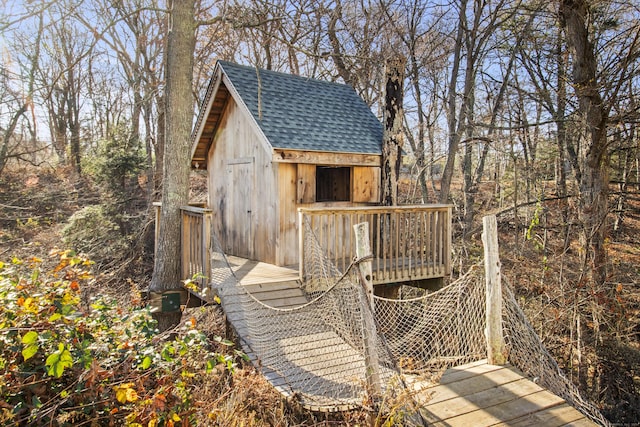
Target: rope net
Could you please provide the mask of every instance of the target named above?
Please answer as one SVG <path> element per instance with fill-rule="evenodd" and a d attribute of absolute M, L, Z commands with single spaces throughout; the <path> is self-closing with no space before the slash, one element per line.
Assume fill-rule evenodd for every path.
<path fill-rule="evenodd" d="M 217 240 L 213 238 L 211 264 L 213 288 L 220 298 L 228 320 L 235 330 L 247 354 L 276 389 L 311 410 L 334 411 L 371 406 L 373 396 L 392 399 L 404 392 L 404 378 L 418 378 L 436 382 L 446 369 L 486 358 L 485 323 L 485 283 L 482 269 L 477 267 L 436 293 L 404 285 L 397 288 L 397 298 L 373 297 L 373 309 L 367 294 L 360 283 L 355 262 L 345 271 L 340 271 L 319 245 L 309 222 L 305 221 L 304 261 L 305 281 L 301 284 L 278 285 L 275 300 L 246 286 L 241 285 Z M 504 283 L 503 325 L 509 363 L 555 394 L 563 398 L 592 420 L 603 425 L 608 424 L 595 407 L 580 397 L 575 387 L 562 373 L 522 311 L 509 287 Z"/>

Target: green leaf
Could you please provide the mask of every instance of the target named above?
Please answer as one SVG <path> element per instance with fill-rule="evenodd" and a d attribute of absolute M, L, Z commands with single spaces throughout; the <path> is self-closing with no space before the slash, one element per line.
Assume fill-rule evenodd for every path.
<path fill-rule="evenodd" d="M 248 355 L 242 351 L 240 350 L 235 350 L 235 354 L 243 359 L 244 361 L 249 362 L 250 362 L 250 359 Z"/>
<path fill-rule="evenodd" d="M 32 404 L 35 408 L 39 408 L 43 405 L 38 397 L 39 396 L 33 395 L 32 398 Z"/>
<path fill-rule="evenodd" d="M 150 357 L 149 356 L 145 356 L 143 360 L 140 364 L 139 367 L 144 370 L 148 369 L 151 365 L 152 361 Z"/>
<path fill-rule="evenodd" d="M 39 348 L 38 341 L 39 334 L 35 331 L 29 331 L 23 336 L 21 340 L 24 345 L 21 353 L 25 362 L 36 354 Z"/>
<path fill-rule="evenodd" d="M 35 282 L 38 280 L 40 272 L 38 268 L 35 268 L 32 273 L 31 278 L 31 282 Z"/>
<path fill-rule="evenodd" d="M 73 366 L 73 359 L 70 352 L 65 348 L 64 344 L 60 343 L 58 351 L 53 353 L 48 356 L 44 365 L 48 367 L 47 371 L 48 375 L 52 376 L 56 378 L 60 378 L 64 372 L 65 369 Z"/>
<path fill-rule="evenodd" d="M 22 343 L 25 344 L 33 344 L 37 342 L 38 337 L 38 333 L 35 331 L 28 331 L 22 338 Z"/>
<path fill-rule="evenodd" d="M 211 373 L 214 369 L 216 365 L 216 364 L 215 360 L 209 359 L 208 359 L 206 363 L 206 373 Z"/>
<path fill-rule="evenodd" d="M 221 345 L 228 346 L 233 346 L 234 344 L 233 342 L 227 339 L 223 339 L 222 337 L 218 336 L 217 336 L 214 338 L 216 342 L 220 343 Z"/>
<path fill-rule="evenodd" d="M 23 358 L 25 362 L 26 361 L 32 357 L 38 352 L 39 346 L 36 344 L 29 344 L 24 347 L 21 353 L 22 353 Z"/>

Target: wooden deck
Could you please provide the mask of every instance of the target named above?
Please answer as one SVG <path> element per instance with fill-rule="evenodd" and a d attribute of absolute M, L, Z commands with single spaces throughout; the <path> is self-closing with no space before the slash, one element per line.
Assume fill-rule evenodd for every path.
<path fill-rule="evenodd" d="M 559 397 L 529 380 L 513 367 L 489 365 L 485 360 L 449 369 L 443 375 L 438 385 L 426 385 L 414 382 L 414 387 L 419 388 L 418 398 L 426 402 L 421 405 L 421 414 L 430 426 L 466 427 L 471 426 L 508 426 L 512 427 L 539 426 L 551 427 L 568 426 L 592 426 L 596 425 Z"/>
<path fill-rule="evenodd" d="M 282 267 L 262 262 L 247 259 L 235 256 L 227 255 L 226 257 L 234 273 L 239 280 L 241 285 L 247 286 L 260 284 L 265 285 L 293 282 L 300 283 L 299 270 L 297 265 Z M 375 280 L 382 275 L 383 270 L 375 267 L 384 263 L 378 259 L 372 260 L 372 269 L 374 285 L 381 285 L 386 284 L 389 280 Z M 401 259 L 392 261 L 394 265 L 408 264 L 410 262 Z M 215 271 L 211 273 L 215 283 L 216 277 Z M 407 275 L 404 280 L 410 279 L 411 275 Z M 400 267 L 394 267 L 394 270 L 400 271 Z M 348 263 L 345 263 L 344 269 L 348 268 Z M 436 274 L 435 278 L 444 276 Z"/>

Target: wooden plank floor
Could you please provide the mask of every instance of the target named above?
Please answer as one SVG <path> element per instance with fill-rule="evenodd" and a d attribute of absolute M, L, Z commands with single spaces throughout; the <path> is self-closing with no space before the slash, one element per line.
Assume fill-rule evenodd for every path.
<path fill-rule="evenodd" d="M 242 285 L 268 284 L 276 282 L 280 282 L 295 281 L 299 279 L 299 275 L 297 267 L 280 267 L 275 265 L 229 255 L 226 255 L 227 260 Z"/>
<path fill-rule="evenodd" d="M 375 258 L 372 263 L 374 285 L 380 285 L 405 281 L 440 278 L 446 276 L 442 266 L 435 266 L 431 263 L 427 265 L 416 264 L 410 269 L 409 259 L 401 258 L 391 261 Z M 299 279 L 298 265 L 282 267 L 262 262 L 250 260 L 230 255 L 225 255 L 234 272 L 243 285 L 262 284 L 284 281 L 294 281 Z M 340 271 L 344 271 L 349 265 L 352 260 L 337 260 L 336 265 Z"/>
<path fill-rule="evenodd" d="M 490 365 L 483 361 L 448 369 L 437 385 L 429 385 L 413 384 L 417 388 L 421 388 L 418 397 L 427 401 L 421 404 L 421 414 L 430 426 L 466 427 L 471 426 L 509 426 L 513 427 L 538 426 L 592 426 L 596 425 L 559 397 L 529 380 L 513 367 Z"/>

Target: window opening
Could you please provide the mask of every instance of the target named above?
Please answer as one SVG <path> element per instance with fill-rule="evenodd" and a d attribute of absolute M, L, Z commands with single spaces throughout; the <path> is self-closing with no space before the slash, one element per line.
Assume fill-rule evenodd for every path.
<path fill-rule="evenodd" d="M 316 166 L 316 202 L 343 201 L 350 201 L 350 183 L 351 167 L 345 167 Z"/>

